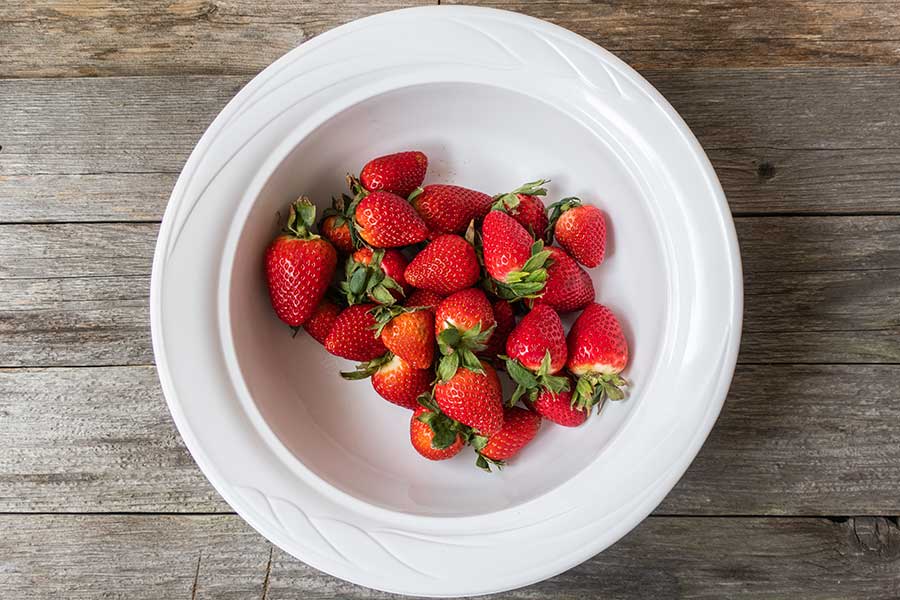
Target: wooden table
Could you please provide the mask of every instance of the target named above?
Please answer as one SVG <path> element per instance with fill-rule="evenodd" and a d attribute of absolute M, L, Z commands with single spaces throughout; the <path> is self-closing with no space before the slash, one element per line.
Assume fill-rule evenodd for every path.
<path fill-rule="evenodd" d="M 689 472 L 652 516 L 609 551 L 552 580 L 505 595 L 511 598 L 898 598 L 900 592 L 900 162 L 900 2 L 844 2 L 820 0 L 500 1 L 490 4 L 546 18 L 598 42 L 638 68 L 682 114 L 713 160 L 735 217 L 745 268 L 746 304 L 742 349 L 732 389 L 718 424 Z M 233 514 L 199 472 L 172 425 L 159 389 L 149 340 L 148 293 L 151 259 L 160 217 L 179 170 L 206 125 L 241 86 L 276 57 L 316 34 L 361 16 L 420 2 L 348 0 L 340 3 L 278 0 L 24 0 L 0 5 L 0 356 L 0 598 L 380 598 L 386 596 L 323 575 L 275 549 Z"/>

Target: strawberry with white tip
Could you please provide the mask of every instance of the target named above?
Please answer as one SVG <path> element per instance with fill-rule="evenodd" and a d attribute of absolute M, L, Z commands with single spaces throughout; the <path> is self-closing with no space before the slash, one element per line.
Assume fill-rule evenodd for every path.
<path fill-rule="evenodd" d="M 628 346 L 619 321 L 610 309 L 601 304 L 593 303 L 584 310 L 574 323 L 568 335 L 568 352 L 567 369 L 578 378 L 571 399 L 572 405 L 588 412 L 596 405 L 599 411 L 605 399 L 620 400 L 626 398 L 622 388 L 628 383 L 620 374 L 628 363 Z"/>

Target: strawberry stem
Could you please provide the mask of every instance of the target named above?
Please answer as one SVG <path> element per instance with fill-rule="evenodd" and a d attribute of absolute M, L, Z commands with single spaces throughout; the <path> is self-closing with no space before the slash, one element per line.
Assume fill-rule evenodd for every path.
<path fill-rule="evenodd" d="M 307 240 L 316 239 L 320 237 L 311 231 L 315 222 L 316 207 L 307 196 L 302 196 L 291 205 L 287 221 L 284 229 L 286 233 L 295 237 Z"/>

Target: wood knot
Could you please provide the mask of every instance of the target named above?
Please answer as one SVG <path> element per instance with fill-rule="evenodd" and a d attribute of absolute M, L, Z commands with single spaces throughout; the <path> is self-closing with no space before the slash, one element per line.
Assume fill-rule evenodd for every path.
<path fill-rule="evenodd" d="M 769 180 L 773 178 L 776 173 L 776 169 L 774 165 L 767 161 L 763 161 L 758 165 L 757 172 L 759 178 L 765 180 Z"/>

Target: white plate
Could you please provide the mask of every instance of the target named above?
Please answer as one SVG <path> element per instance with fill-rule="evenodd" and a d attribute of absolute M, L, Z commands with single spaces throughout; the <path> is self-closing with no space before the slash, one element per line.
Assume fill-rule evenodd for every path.
<path fill-rule="evenodd" d="M 342 26 L 287 54 L 256 77 L 229 103 L 200 140 L 177 183 L 163 221 L 154 262 L 151 297 L 154 350 L 165 395 L 178 428 L 205 475 L 236 511 L 268 539 L 310 565 L 346 580 L 386 591 L 427 596 L 473 595 L 507 590 L 551 577 L 602 551 L 641 521 L 675 484 L 699 449 L 717 417 L 733 373 L 741 330 L 742 287 L 738 248 L 726 201 L 708 160 L 692 134 L 668 103 L 638 74 L 603 49 L 559 27 L 513 13 L 470 7 L 427 7 L 387 13 Z M 633 383 L 629 401 L 612 405 L 575 431 L 545 423 L 537 439 L 502 473 L 489 476 L 474 468 L 471 452 L 436 465 L 420 458 L 408 447 L 409 412 L 378 399 L 367 382 L 344 383 L 335 372 L 348 366 L 303 335 L 293 340 L 269 308 L 262 275 L 262 251 L 279 227 L 275 214 L 300 193 L 308 193 L 322 206 L 343 187 L 342 174 L 373 155 L 418 147 L 431 157 L 428 182 L 451 182 L 495 193 L 538 177 L 551 177 L 554 196 L 577 195 L 606 209 L 612 229 L 610 259 L 592 272 L 600 301 L 613 307 L 625 322 L 633 357 L 626 374 Z"/>

